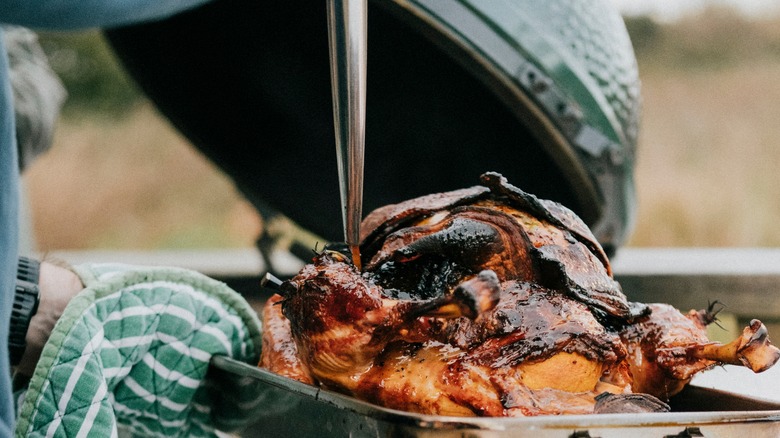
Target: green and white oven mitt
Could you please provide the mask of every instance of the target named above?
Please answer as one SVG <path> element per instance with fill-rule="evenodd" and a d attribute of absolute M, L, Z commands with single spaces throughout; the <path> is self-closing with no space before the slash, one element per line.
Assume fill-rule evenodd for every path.
<path fill-rule="evenodd" d="M 222 283 L 195 272 L 183 269 L 138 267 L 119 264 L 89 264 L 75 267 L 86 287 L 68 306 L 56 326 L 25 392 L 19 394 L 19 412 L 16 437 L 117 437 L 119 427 L 139 436 L 164 436 L 169 437 L 216 436 L 210 420 L 211 409 L 204 381 L 211 356 L 220 355 L 255 364 L 260 353 L 261 329 L 256 314 L 241 296 Z"/>

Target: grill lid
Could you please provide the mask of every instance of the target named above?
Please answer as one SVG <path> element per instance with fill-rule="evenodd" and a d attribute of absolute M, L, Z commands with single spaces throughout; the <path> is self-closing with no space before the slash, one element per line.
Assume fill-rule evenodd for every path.
<path fill-rule="evenodd" d="M 368 82 L 364 211 L 424 194 L 468 187 L 485 171 L 497 171 L 527 192 L 565 204 L 581 216 L 610 253 L 624 242 L 633 224 L 635 206 L 633 172 L 639 100 L 639 87 L 635 58 L 622 19 L 607 0 L 558 2 L 454 0 L 369 1 Z M 230 177 L 261 213 L 272 207 L 328 241 L 342 238 L 330 95 L 325 2 L 222 0 L 162 21 L 111 30 L 106 35 L 126 68 L 167 118 Z"/>

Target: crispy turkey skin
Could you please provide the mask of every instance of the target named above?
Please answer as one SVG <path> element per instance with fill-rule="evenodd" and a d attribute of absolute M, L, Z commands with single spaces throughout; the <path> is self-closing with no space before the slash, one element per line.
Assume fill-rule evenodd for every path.
<path fill-rule="evenodd" d="M 363 221 L 361 249 L 363 271 L 358 271 L 349 253 L 328 248 L 316 256 L 267 303 L 263 314 L 266 331 L 260 365 L 276 373 L 391 408 L 427 414 L 462 416 L 520 416 L 669 410 L 664 401 L 681 390 L 696 372 L 724 363 L 744 365 L 760 373 L 780 359 L 780 350 L 771 345 L 762 322 L 754 320 L 735 341 L 725 345 L 709 342 L 704 327 L 715 318 L 711 310 L 683 314 L 667 305 L 629 302 L 612 275 L 608 258 L 583 221 L 560 204 L 537 198 L 513 186 L 495 172 L 482 175 L 482 186 L 430 195 L 375 210 Z"/>

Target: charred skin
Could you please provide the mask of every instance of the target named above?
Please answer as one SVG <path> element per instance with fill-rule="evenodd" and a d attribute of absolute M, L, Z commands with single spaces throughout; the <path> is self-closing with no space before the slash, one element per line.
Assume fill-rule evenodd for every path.
<path fill-rule="evenodd" d="M 665 401 L 682 390 L 696 373 L 719 365 L 728 364 L 744 366 L 755 372 L 762 372 L 774 365 L 780 358 L 780 350 L 771 344 L 765 326 L 758 320 L 752 320 L 749 326 L 744 328 L 742 334 L 733 341 L 727 344 L 712 342 L 706 337 L 706 325 L 713 321 L 707 317 L 708 312 L 691 310 L 688 314 L 684 315 L 671 306 L 664 304 L 652 304 L 651 308 L 652 312 L 635 323 L 627 326 L 620 332 L 629 353 L 628 360 L 633 377 L 633 391 L 650 394 Z"/>
<path fill-rule="evenodd" d="M 361 249 L 363 272 L 358 271 L 349 254 L 328 250 L 318 255 L 265 306 L 266 328 L 272 332 L 264 340 L 262 364 L 271 370 L 391 408 L 429 414 L 468 416 L 514 416 L 606 412 L 648 412 L 669 409 L 663 402 L 686 385 L 694 373 L 720 363 L 742 364 L 760 372 L 775 363 L 780 355 L 768 339 L 761 321 L 754 321 L 735 342 L 724 345 L 708 342 L 704 327 L 714 319 L 712 312 L 702 311 L 684 315 L 668 306 L 630 303 L 614 280 L 606 255 L 583 222 L 564 206 L 534 197 L 507 183 L 499 174 L 490 173 L 482 176 L 482 186 L 426 196 L 375 210 L 364 219 Z"/>
<path fill-rule="evenodd" d="M 438 328 L 421 316 L 439 317 L 446 315 L 459 316 L 465 314 L 476 315 L 497 301 L 498 285 L 495 275 L 477 276 L 451 293 L 425 300 L 396 300 L 384 295 L 382 288 L 358 272 L 354 265 L 338 253 L 324 252 L 290 281 L 283 284 L 282 312 L 290 323 L 290 331 L 300 357 L 318 381 L 325 386 L 352 393 L 360 376 L 373 366 L 376 358 L 391 341 L 402 339 L 416 340 L 430 338 Z"/>
<path fill-rule="evenodd" d="M 603 250 L 585 224 L 571 210 L 551 201 L 541 200 L 510 184 L 498 173 L 485 173 L 481 179 L 484 185 L 456 191 L 425 196 L 375 210 L 367 216 L 361 229 L 363 240 L 361 251 L 367 271 L 377 273 L 379 282 L 386 280 L 385 286 L 410 277 L 420 279 L 421 288 L 430 294 L 431 286 L 439 293 L 463 276 L 484 269 L 494 269 L 501 280 L 521 280 L 532 281 L 567 294 L 584 303 L 606 324 L 619 326 L 646 313 L 648 308 L 638 303 L 629 303 L 612 274 L 609 262 Z M 420 274 L 420 267 L 437 270 Z"/>
<path fill-rule="evenodd" d="M 423 300 L 395 300 L 382 294 L 382 289 L 369 281 L 370 275 L 358 273 L 351 264 L 330 253 L 323 253 L 286 286 L 282 309 L 288 320 L 301 358 L 317 381 L 323 386 L 389 407 L 423 413 L 466 416 L 480 415 L 501 416 L 558 413 L 581 413 L 592 411 L 595 397 L 606 388 L 622 393 L 629 379 L 616 382 L 614 376 L 625 375 L 621 360 L 626 353 L 619 337 L 599 324 L 587 306 L 566 296 L 526 282 L 511 281 L 500 283 L 490 270 L 463 282 L 446 296 Z M 533 400 L 545 400 L 542 406 Z"/>
<path fill-rule="evenodd" d="M 271 369 L 277 374 L 312 385 L 314 380 L 306 364 L 302 361 L 296 344 L 291 331 L 290 322 L 282 313 L 281 303 L 283 298 L 277 294 L 269 298 L 264 307 L 262 316 L 263 324 L 263 333 L 261 358 L 259 363 L 260 367 Z"/>
<path fill-rule="evenodd" d="M 368 370 L 385 345 L 384 339 L 376 339 L 375 331 L 381 331 L 383 325 L 395 324 L 400 315 L 395 309 L 401 302 L 385 299 L 376 287 L 362 280 L 353 265 L 337 260 L 327 253 L 318 258 L 317 263 L 307 265 L 293 280 L 283 285 L 284 299 L 281 303 L 284 316 L 290 321 L 290 328 L 302 361 L 307 364 L 319 383 L 329 387 L 340 388 L 344 391 L 351 392 L 353 377 Z"/>

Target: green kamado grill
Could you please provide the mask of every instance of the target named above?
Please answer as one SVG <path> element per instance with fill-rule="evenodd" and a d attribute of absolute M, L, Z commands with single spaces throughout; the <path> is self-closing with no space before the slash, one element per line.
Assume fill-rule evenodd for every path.
<path fill-rule="evenodd" d="M 453 0 L 368 0 L 368 67 L 364 212 L 424 194 L 469 187 L 486 171 L 497 171 L 524 190 L 562 203 L 581 215 L 610 254 L 624 243 L 632 227 L 635 208 L 633 173 L 639 101 L 639 83 L 634 54 L 623 21 L 609 1 Z M 220 0 L 170 19 L 107 31 L 108 39 L 128 71 L 162 112 L 189 140 L 236 182 L 238 189 L 263 213 L 280 212 L 326 241 L 342 239 L 342 231 L 332 117 L 325 1 L 298 0 L 274 1 Z"/>

